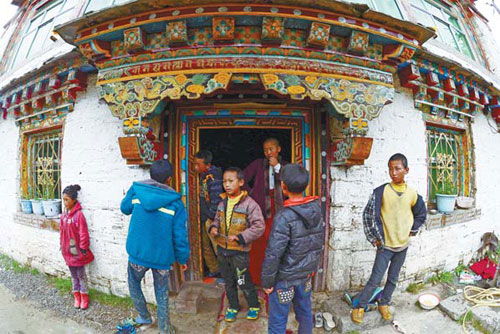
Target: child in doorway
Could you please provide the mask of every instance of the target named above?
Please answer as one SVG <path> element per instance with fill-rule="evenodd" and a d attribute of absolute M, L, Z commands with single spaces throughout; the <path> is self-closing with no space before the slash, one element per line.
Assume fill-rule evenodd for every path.
<path fill-rule="evenodd" d="M 388 306 L 397 284 L 400 270 L 405 260 L 409 244 L 410 235 L 415 235 L 426 219 L 426 206 L 421 196 L 412 188 L 405 183 L 405 177 L 409 171 L 407 158 L 403 154 L 397 153 L 390 157 L 388 164 L 389 174 L 392 181 L 375 188 L 363 213 L 364 231 L 368 241 L 377 248 L 376 256 L 371 275 L 367 284 L 359 296 L 357 308 L 352 309 L 351 318 L 354 323 L 363 323 L 363 317 L 365 308 L 374 291 L 380 283 L 388 267 L 388 276 L 378 308 L 383 320 L 392 320 L 392 315 Z"/>
<path fill-rule="evenodd" d="M 248 302 L 249 308 L 246 318 L 253 321 L 258 318 L 260 307 L 256 291 L 249 272 L 249 252 L 253 241 L 263 235 L 265 227 L 263 215 L 259 206 L 246 192 L 241 190 L 244 184 L 244 175 L 240 168 L 232 167 L 225 170 L 223 177 L 223 185 L 225 192 L 223 199 L 219 204 L 215 218 L 212 224 L 208 227 L 208 231 L 215 239 L 218 249 L 217 253 L 220 271 L 226 283 L 225 288 L 229 304 L 225 317 L 226 322 L 235 321 L 239 308 L 239 304 L 237 287 L 239 286 Z"/>
<path fill-rule="evenodd" d="M 311 307 L 311 281 L 313 274 L 317 271 L 324 243 L 324 226 L 320 206 L 318 202 L 318 197 L 304 197 L 303 193 L 308 184 L 308 173 L 303 166 L 296 164 L 288 164 L 283 167 L 281 173 L 281 186 L 284 195 L 288 197 L 283 207 L 274 218 L 262 268 L 262 274 L 261 278 L 264 291 L 269 294 L 269 311 L 268 334 L 285 334 L 290 306 L 292 303 L 299 325 L 298 334 L 312 334 L 313 321 Z"/>
<path fill-rule="evenodd" d="M 89 248 L 89 236 L 88 229 L 85 217 L 81 210 L 82 208 L 80 203 L 77 199 L 78 191 L 82 188 L 78 185 L 69 185 L 63 191 L 63 201 L 66 209 L 60 219 L 60 247 L 64 259 L 69 268 L 72 278 L 74 301 L 74 307 L 84 310 L 88 308 L 89 300 L 86 288 L 84 266 L 94 260 L 94 256 Z"/>

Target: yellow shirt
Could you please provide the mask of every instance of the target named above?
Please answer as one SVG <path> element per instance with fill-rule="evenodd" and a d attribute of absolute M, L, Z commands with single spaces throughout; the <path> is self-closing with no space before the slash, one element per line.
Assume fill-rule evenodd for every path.
<path fill-rule="evenodd" d="M 229 230 L 230 225 L 232 216 L 232 214 L 234 207 L 239 201 L 243 195 L 243 192 L 239 194 L 241 195 L 235 196 L 237 197 L 232 198 L 228 196 L 228 199 L 226 213 L 226 230 Z"/>
<path fill-rule="evenodd" d="M 382 218 L 386 246 L 392 248 L 404 247 L 409 242 L 409 236 L 413 223 L 413 219 L 412 207 L 416 204 L 418 195 L 414 189 L 405 184 L 397 185 L 393 183 L 385 185 L 382 201 L 381 214 L 381 220 Z"/>

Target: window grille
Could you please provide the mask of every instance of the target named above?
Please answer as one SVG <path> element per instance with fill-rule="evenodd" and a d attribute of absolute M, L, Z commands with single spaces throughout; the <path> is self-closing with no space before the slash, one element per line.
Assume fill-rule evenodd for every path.
<path fill-rule="evenodd" d="M 436 203 L 436 194 L 443 190 L 444 184 L 448 183 L 452 184 L 457 191 L 459 195 L 470 196 L 470 154 L 468 149 L 467 136 L 465 131 L 456 131 L 434 127 L 427 127 L 428 160 L 428 190 L 430 203 Z"/>
<path fill-rule="evenodd" d="M 31 198 L 55 199 L 60 198 L 61 188 L 60 182 L 61 166 L 61 151 L 62 133 L 59 131 L 33 135 L 29 136 L 28 151 L 28 179 L 29 193 Z"/>

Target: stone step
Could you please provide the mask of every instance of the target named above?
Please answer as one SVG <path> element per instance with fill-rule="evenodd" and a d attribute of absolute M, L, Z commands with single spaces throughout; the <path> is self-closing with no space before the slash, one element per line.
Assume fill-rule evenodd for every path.
<path fill-rule="evenodd" d="M 349 305 L 338 295 L 336 295 L 329 299 L 324 301 L 322 305 L 322 311 L 332 313 L 338 332 L 343 334 L 343 333 L 371 331 L 384 326 L 390 325 L 392 321 L 387 321 L 383 320 L 379 312 L 376 310 L 364 313 L 363 325 L 352 322 L 350 313 L 351 309 Z M 390 306 L 391 313 L 392 313 L 394 317 L 395 311 L 394 307 Z"/>
<path fill-rule="evenodd" d="M 454 320 L 458 320 L 467 313 L 467 311 L 471 310 L 472 318 L 480 323 L 482 327 L 490 333 L 500 334 L 500 309 L 487 306 L 476 307 L 472 308 L 475 304 L 467 301 L 464 297 L 462 292 L 458 294 L 453 295 L 445 299 L 440 303 L 439 308 Z"/>

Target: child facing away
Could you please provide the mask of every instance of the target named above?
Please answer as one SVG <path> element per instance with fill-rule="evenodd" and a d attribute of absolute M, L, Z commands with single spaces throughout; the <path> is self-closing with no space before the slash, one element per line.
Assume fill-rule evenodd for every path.
<path fill-rule="evenodd" d="M 392 320 L 392 315 L 388 306 L 397 284 L 400 270 L 405 260 L 409 244 L 410 235 L 415 235 L 426 219 L 427 212 L 425 204 L 421 196 L 412 188 L 406 184 L 405 177 L 409 171 L 407 158 L 403 154 L 397 153 L 390 157 L 388 164 L 389 174 L 392 181 L 375 188 L 363 212 L 363 219 L 364 231 L 368 241 L 377 248 L 376 256 L 371 275 L 367 284 L 359 296 L 357 308 L 352 309 L 351 318 L 354 323 L 363 323 L 364 311 L 369 299 L 381 281 L 388 267 L 388 276 L 378 308 L 383 320 Z"/>
<path fill-rule="evenodd" d="M 223 172 L 223 185 L 225 192 L 223 199 L 219 204 L 214 221 L 208 228 L 208 232 L 214 237 L 218 248 L 217 254 L 219 265 L 225 284 L 226 295 L 229 301 L 229 307 L 226 312 L 225 319 L 228 323 L 234 321 L 239 310 L 238 287 L 242 290 L 249 305 L 249 309 L 246 318 L 253 321 L 259 317 L 260 307 L 256 291 L 249 272 L 249 252 L 253 241 L 263 235 L 265 228 L 264 219 L 260 207 L 242 188 L 244 184 L 244 175 L 241 169 L 234 167 L 230 167 Z"/>
<path fill-rule="evenodd" d="M 321 210 L 317 197 L 304 197 L 303 193 L 308 184 L 308 172 L 300 164 L 288 164 L 283 167 L 281 173 L 281 186 L 284 195 L 288 197 L 283 207 L 274 218 L 262 268 L 261 282 L 265 292 L 269 294 L 269 311 L 268 334 L 285 334 L 290 304 L 293 304 L 294 309 L 299 326 L 298 334 L 312 334 L 313 321 L 311 307 L 311 281 L 313 274 L 317 271 L 324 243 L 324 231 L 325 225 L 322 218 Z"/>
<path fill-rule="evenodd" d="M 94 257 L 89 247 L 89 235 L 86 220 L 80 203 L 77 199 L 78 191 L 82 188 L 78 185 L 69 185 L 63 191 L 63 199 L 65 210 L 60 219 L 60 246 L 63 257 L 69 268 L 71 274 L 74 299 L 74 307 L 84 310 L 88 308 L 89 300 L 86 285 L 85 270 L 84 266 L 93 261 Z"/>

